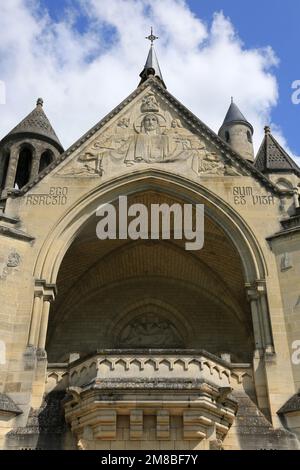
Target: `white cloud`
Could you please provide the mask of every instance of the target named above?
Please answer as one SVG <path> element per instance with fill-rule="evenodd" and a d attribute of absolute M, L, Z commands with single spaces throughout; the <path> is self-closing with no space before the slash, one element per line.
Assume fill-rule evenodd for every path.
<path fill-rule="evenodd" d="M 45 109 L 64 146 L 69 146 L 128 95 L 137 86 L 149 47 L 144 39 L 152 24 L 160 40 L 156 47 L 165 81 L 170 92 L 216 132 L 223 121 L 232 94 L 248 119 L 253 123 L 256 132 L 255 141 L 257 147 L 262 138 L 264 125 L 270 122 L 270 114 L 278 99 L 278 88 L 273 68 L 278 62 L 270 46 L 263 49 L 247 49 L 242 43 L 229 20 L 220 11 L 214 15 L 211 25 L 207 25 L 190 11 L 184 0 L 76 0 L 72 2 L 73 8 L 65 12 L 59 22 L 54 22 L 45 10 L 41 10 L 38 0 L 12 0 L 0 3 L 0 79 L 6 82 L 7 106 L 0 106 L 1 136 L 5 134 L 33 109 L 36 97 L 41 96 L 45 99 Z M 74 26 L 79 11 L 84 12 L 88 27 L 86 33 L 79 33 Z M 107 40 L 107 28 L 114 31 L 113 40 Z"/>

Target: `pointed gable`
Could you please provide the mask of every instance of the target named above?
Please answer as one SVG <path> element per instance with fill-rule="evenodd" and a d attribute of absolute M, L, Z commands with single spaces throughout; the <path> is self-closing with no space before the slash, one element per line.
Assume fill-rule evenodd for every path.
<path fill-rule="evenodd" d="M 291 172 L 296 174 L 300 177 L 300 169 L 294 161 L 280 145 L 271 133 L 268 125 L 265 129 L 265 136 L 257 155 L 254 165 L 257 169 L 263 173 L 282 172 Z"/>

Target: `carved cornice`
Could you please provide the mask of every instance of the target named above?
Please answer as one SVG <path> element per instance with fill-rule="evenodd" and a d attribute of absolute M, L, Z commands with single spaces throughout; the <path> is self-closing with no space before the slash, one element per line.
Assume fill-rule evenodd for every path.
<path fill-rule="evenodd" d="M 219 438 L 223 439 L 227 433 L 234 420 L 237 409 L 236 401 L 228 395 L 233 389 L 229 387 L 216 387 L 204 382 L 195 381 L 194 386 L 181 380 L 173 381 L 177 391 L 182 388 L 182 392 L 173 395 L 171 381 L 166 379 L 162 390 L 158 389 L 157 385 L 150 384 L 151 398 L 149 400 L 149 390 L 145 390 L 148 380 L 142 382 L 140 389 L 130 389 L 130 384 L 126 383 L 126 395 L 115 383 L 111 383 L 111 387 L 108 392 L 103 392 L 96 388 L 85 391 L 80 387 L 70 387 L 68 396 L 64 402 L 66 421 L 70 423 L 73 432 L 78 436 L 82 435 L 86 426 L 90 426 L 94 439 L 115 439 L 117 432 L 117 418 L 119 414 L 130 416 L 129 430 L 131 439 L 141 439 L 143 434 L 143 417 L 145 413 L 156 415 L 157 438 L 169 438 L 169 416 L 173 414 L 182 416 L 183 424 L 183 440 L 209 438 L 213 426 Z"/>
<path fill-rule="evenodd" d="M 124 107 L 130 103 L 148 87 L 155 89 L 160 97 L 182 116 L 185 121 L 190 127 L 210 141 L 221 151 L 225 160 L 234 162 L 238 167 L 242 168 L 252 175 L 272 193 L 282 196 L 283 192 L 250 163 L 237 153 L 205 124 L 191 112 L 163 87 L 155 77 L 151 77 L 140 86 L 119 105 L 61 155 L 32 181 L 19 191 L 19 195 L 22 196 L 53 170 L 62 162 L 85 143 L 89 139 L 114 117 L 122 111 Z M 290 193 L 284 190 L 284 194 L 293 194 L 293 190 Z"/>
<path fill-rule="evenodd" d="M 5 420 L 5 416 L 13 417 L 17 416 L 23 413 L 23 412 L 8 395 L 1 393 L 0 394 L 0 417 L 3 416 Z"/>

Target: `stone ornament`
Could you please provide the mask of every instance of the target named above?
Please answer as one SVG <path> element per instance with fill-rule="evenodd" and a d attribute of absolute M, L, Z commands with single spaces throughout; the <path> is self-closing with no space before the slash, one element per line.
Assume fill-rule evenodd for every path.
<path fill-rule="evenodd" d="M 159 106 L 153 93 L 148 93 L 143 99 L 142 101 L 141 110 L 143 113 L 148 112 L 159 112 Z"/>
<path fill-rule="evenodd" d="M 5 280 L 7 276 L 11 273 L 12 269 L 18 267 L 21 261 L 21 257 L 14 249 L 8 256 L 6 260 L 4 262 L 0 263 L 0 279 Z"/>
<path fill-rule="evenodd" d="M 183 341 L 175 326 L 170 321 L 155 314 L 148 313 L 148 314 L 139 316 L 130 321 L 123 330 L 118 341 L 121 345 L 121 347 L 129 347 L 127 348 L 136 347 L 148 348 L 171 347 L 183 347 Z"/>
<path fill-rule="evenodd" d="M 286 252 L 282 255 L 280 263 L 280 267 L 282 272 L 287 270 L 293 267 L 292 261 L 291 257 L 289 253 Z"/>

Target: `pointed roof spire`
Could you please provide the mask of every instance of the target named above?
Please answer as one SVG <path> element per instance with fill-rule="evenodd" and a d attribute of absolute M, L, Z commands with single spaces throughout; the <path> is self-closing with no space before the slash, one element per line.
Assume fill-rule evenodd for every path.
<path fill-rule="evenodd" d="M 23 136 L 28 134 L 32 136 L 41 137 L 52 142 L 60 151 L 64 150 L 54 130 L 43 109 L 43 103 L 44 103 L 42 98 L 38 98 L 36 108 L 17 125 L 3 140 L 7 140 L 11 137 Z"/>
<path fill-rule="evenodd" d="M 270 127 L 265 125 L 265 135 L 262 143 L 255 160 L 254 165 L 257 169 L 263 173 L 282 172 L 291 172 L 296 174 L 300 177 L 300 169 L 294 161 L 280 145 L 271 133 Z"/>
<path fill-rule="evenodd" d="M 234 100 L 232 96 L 231 98 L 231 103 L 228 110 L 224 120 L 223 125 L 228 124 L 239 123 L 243 123 L 249 126 L 253 134 L 253 128 L 252 126 L 247 120 L 238 107 L 234 102 Z"/>
<path fill-rule="evenodd" d="M 151 43 L 150 49 L 148 55 L 144 68 L 140 75 L 141 79 L 140 85 L 149 78 L 150 75 L 157 77 L 162 83 L 165 88 L 166 88 L 162 75 L 156 54 L 155 52 L 154 45 L 153 45 L 155 40 L 159 39 L 158 37 L 153 34 L 153 29 L 151 26 L 151 34 L 145 38 L 152 42 Z"/>

